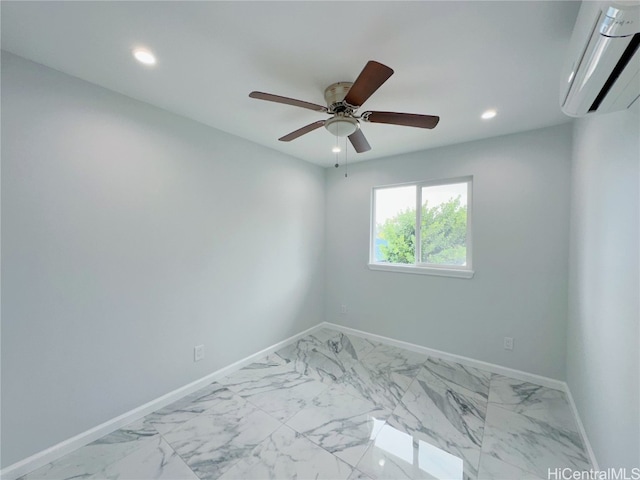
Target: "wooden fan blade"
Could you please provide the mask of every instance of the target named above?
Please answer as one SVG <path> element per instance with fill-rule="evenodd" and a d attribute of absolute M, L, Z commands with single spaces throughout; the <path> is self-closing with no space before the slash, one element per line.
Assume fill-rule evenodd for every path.
<path fill-rule="evenodd" d="M 371 148 L 361 129 L 358 129 L 352 134 L 348 136 L 349 139 L 354 148 L 357 153 L 362 153 L 371 150 Z"/>
<path fill-rule="evenodd" d="M 249 97 L 273 102 L 278 103 L 286 104 L 321 112 L 326 112 L 327 108 L 323 106 L 287 97 L 280 96 L 256 91 L 254 91 L 249 94 Z"/>
<path fill-rule="evenodd" d="M 391 68 L 375 61 L 369 61 L 359 75 L 345 97 L 344 101 L 350 105 L 357 107 L 361 106 L 394 72 Z"/>
<path fill-rule="evenodd" d="M 382 123 L 431 129 L 435 128 L 441 118 L 437 116 L 415 114 L 391 112 L 375 112 L 365 112 L 363 115 L 363 119 L 372 123 Z"/>
<path fill-rule="evenodd" d="M 321 120 L 310 124 L 297 130 L 290 133 L 280 138 L 279 137 L 279 141 L 288 142 L 297 138 L 316 129 L 321 127 L 325 124 L 325 120 Z"/>

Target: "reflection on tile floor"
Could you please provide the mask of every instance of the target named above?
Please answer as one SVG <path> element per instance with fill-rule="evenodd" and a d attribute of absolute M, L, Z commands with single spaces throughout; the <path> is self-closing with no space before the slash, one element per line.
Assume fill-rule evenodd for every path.
<path fill-rule="evenodd" d="M 23 480 L 102 478 L 117 479 L 330 479 L 334 480 L 427 479 L 545 479 L 549 468 L 591 469 L 589 461 L 565 393 L 324 328 L 192 394 L 27 475 Z"/>

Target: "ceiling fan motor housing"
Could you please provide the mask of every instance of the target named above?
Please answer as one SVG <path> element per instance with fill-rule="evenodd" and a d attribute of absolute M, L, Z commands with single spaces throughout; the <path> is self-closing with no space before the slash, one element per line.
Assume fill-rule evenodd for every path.
<path fill-rule="evenodd" d="M 324 97 L 331 112 L 331 107 L 337 104 L 341 104 L 347 94 L 351 88 L 353 84 L 352 82 L 338 82 L 328 86 L 325 90 Z"/>
<path fill-rule="evenodd" d="M 344 103 L 344 99 L 354 83 L 350 82 L 338 82 L 329 86 L 325 89 L 324 96 L 330 113 L 336 114 L 326 121 L 324 126 L 332 135 L 340 137 L 349 136 L 359 129 L 359 124 L 357 120 L 351 116 L 352 112 Z"/>

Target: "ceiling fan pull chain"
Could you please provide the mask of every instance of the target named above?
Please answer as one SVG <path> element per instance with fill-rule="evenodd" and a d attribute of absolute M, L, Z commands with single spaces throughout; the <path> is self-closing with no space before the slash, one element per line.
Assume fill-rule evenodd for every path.
<path fill-rule="evenodd" d="M 347 137 L 345 137 L 345 178 L 349 177 L 348 176 L 348 154 Z"/>

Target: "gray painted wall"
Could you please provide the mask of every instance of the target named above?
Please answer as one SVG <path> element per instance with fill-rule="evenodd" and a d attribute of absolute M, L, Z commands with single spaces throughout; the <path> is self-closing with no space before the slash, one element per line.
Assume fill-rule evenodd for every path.
<path fill-rule="evenodd" d="M 570 302 L 567 351 L 567 380 L 600 467 L 640 467 L 640 260 L 639 255 L 640 193 L 640 117 L 637 110 L 581 119 L 575 122 L 572 179 L 571 248 L 570 275 Z"/>
<path fill-rule="evenodd" d="M 571 137 L 571 125 L 560 126 L 350 165 L 349 178 L 344 178 L 344 169 L 328 170 L 326 199 L 327 257 L 326 313 L 328 321 L 424 346 L 558 379 L 564 378 L 566 336 Z M 368 270 L 371 188 L 378 185 L 454 177 L 474 175 L 473 259 L 475 272 L 473 280 Z M 515 338 L 515 349 L 510 352 L 503 349 L 504 336 Z M 347 315 L 340 314 L 341 304 L 347 305 Z"/>
<path fill-rule="evenodd" d="M 342 169 L 322 169 L 2 52 L 2 463 L 3 467 L 116 416 L 324 320 L 557 379 L 565 379 L 565 348 L 568 381 L 601 466 L 637 466 L 640 461 L 639 282 L 638 111 L 591 118 L 561 126 L 352 165 L 347 180 Z M 474 278 L 470 280 L 368 270 L 370 192 L 372 186 L 474 174 Z M 206 360 L 193 364 L 193 346 L 202 343 L 206 349 Z M 514 352 L 503 351 L 502 337 L 515 337 Z M 571 216 L 571 261 L 569 266 L 569 220 Z M 348 305 L 348 314 L 340 315 L 340 304 Z M 570 216 L 570 182 L 574 183 Z M 570 305 L 567 339 L 567 300 Z"/>
<path fill-rule="evenodd" d="M 6 466 L 123 413 L 324 320 L 324 223 L 324 174 L 322 169 L 3 52 L 2 68 L 2 466 Z M 193 346 L 205 344 L 205 360 L 193 363 Z"/>

